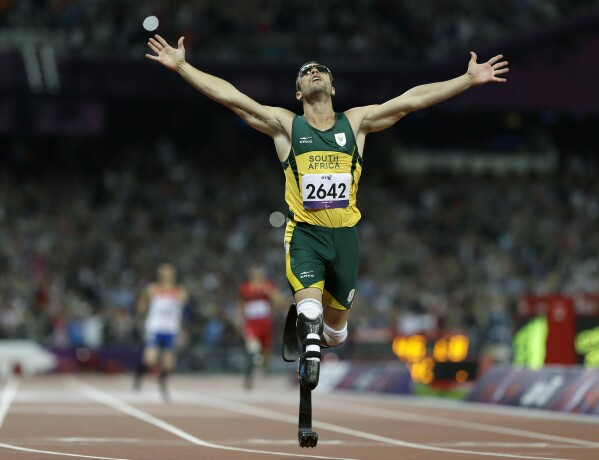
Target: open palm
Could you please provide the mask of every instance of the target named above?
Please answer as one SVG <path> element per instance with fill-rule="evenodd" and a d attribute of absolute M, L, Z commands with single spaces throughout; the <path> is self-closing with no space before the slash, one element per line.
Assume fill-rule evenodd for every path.
<path fill-rule="evenodd" d="M 176 70 L 178 66 L 185 62 L 185 49 L 183 43 L 185 37 L 181 37 L 178 41 L 178 47 L 174 48 L 169 45 L 164 38 L 157 34 L 154 38 L 150 38 L 148 42 L 149 48 L 156 53 L 156 55 L 150 54 L 144 55 L 149 59 L 160 63 L 170 70 Z"/>
<path fill-rule="evenodd" d="M 471 51 L 471 59 L 468 66 L 468 75 L 471 77 L 473 85 L 479 85 L 491 82 L 506 82 L 505 78 L 496 77 L 499 75 L 509 72 L 509 68 L 505 67 L 509 63 L 506 61 L 502 61 L 498 62 L 504 55 L 497 55 L 485 63 L 477 63 L 477 54 Z"/>

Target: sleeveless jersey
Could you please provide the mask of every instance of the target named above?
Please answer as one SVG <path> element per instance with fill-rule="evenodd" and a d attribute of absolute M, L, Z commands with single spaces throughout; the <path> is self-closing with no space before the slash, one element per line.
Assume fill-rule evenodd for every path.
<path fill-rule="evenodd" d="M 272 291 L 276 288 L 272 281 L 266 281 L 264 284 L 264 288 L 257 289 L 249 282 L 244 282 L 240 288 L 240 296 L 244 303 L 244 316 L 246 320 L 251 320 L 269 318 L 271 317 L 271 304 L 270 299 L 265 289 Z"/>
<path fill-rule="evenodd" d="M 345 114 L 336 112 L 334 126 L 325 132 L 310 126 L 303 116 L 295 115 L 292 126 L 292 142 L 291 151 L 286 161 L 282 163 L 286 179 L 285 198 L 290 210 L 290 217 L 296 221 L 329 228 L 352 227 L 360 220 L 361 215 L 356 205 L 356 198 L 362 167 L 362 163 L 351 126 Z"/>
<path fill-rule="evenodd" d="M 180 329 L 183 306 L 180 297 L 180 290 L 176 288 L 171 289 L 157 288 L 153 293 L 150 300 L 148 313 L 146 318 L 145 325 L 146 332 L 153 333 L 164 333 L 177 334 Z"/>

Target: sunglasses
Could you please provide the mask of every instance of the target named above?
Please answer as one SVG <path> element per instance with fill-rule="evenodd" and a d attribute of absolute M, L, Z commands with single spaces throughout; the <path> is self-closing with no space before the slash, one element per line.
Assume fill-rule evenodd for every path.
<path fill-rule="evenodd" d="M 328 67 L 325 66 L 320 64 L 308 64 L 301 68 L 300 69 L 298 73 L 298 78 L 302 78 L 310 73 L 312 69 L 316 69 L 319 73 L 323 73 L 325 72 L 329 74 L 330 75 L 332 75 Z"/>

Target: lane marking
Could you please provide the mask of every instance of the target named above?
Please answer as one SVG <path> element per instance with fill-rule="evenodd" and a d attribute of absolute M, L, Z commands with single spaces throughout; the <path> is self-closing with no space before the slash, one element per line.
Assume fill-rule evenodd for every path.
<path fill-rule="evenodd" d="M 463 412 L 486 413 L 484 414 L 493 413 L 499 415 L 507 415 L 515 417 L 538 419 L 563 422 L 589 424 L 599 424 L 599 416 L 590 414 L 570 413 L 527 407 L 500 405 L 496 404 L 459 400 L 445 400 L 422 397 L 415 398 L 411 396 L 380 394 L 376 395 L 372 394 L 365 395 L 361 395 L 363 400 L 383 404 L 392 403 L 415 407 L 427 407 L 437 409 L 441 407 L 452 410 L 457 410 Z M 329 393 L 331 399 L 342 400 L 350 399 L 351 394 L 347 391 L 343 391 L 344 395 L 339 392 L 333 393 Z"/>
<path fill-rule="evenodd" d="M 477 447 L 488 447 L 511 448 L 541 448 L 564 449 L 579 449 L 583 447 L 575 446 L 567 444 L 555 444 L 539 442 L 524 443 L 504 442 L 487 442 L 465 441 L 457 441 L 459 442 L 433 443 L 430 445 L 443 446 Z"/>
<path fill-rule="evenodd" d="M 461 421 L 434 416 L 430 416 L 402 411 L 398 409 L 392 410 L 369 406 L 365 407 L 355 403 L 355 398 L 350 395 L 341 396 L 337 394 L 327 393 L 327 400 L 322 401 L 323 406 L 330 410 L 361 415 L 365 413 L 372 414 L 376 412 L 381 416 L 394 419 L 413 422 L 420 418 L 423 423 L 438 424 L 444 426 L 454 427 L 461 423 L 464 428 L 495 433 L 498 429 L 503 434 L 509 434 L 522 437 L 536 438 L 556 442 L 564 442 L 592 448 L 599 448 L 599 443 L 585 440 L 522 430 L 508 428 L 498 425 Z M 465 412 L 486 413 L 495 411 L 502 415 L 510 415 L 515 417 L 552 419 L 562 422 L 592 424 L 599 422 L 599 416 L 581 415 L 523 408 L 515 408 L 512 412 L 509 407 L 490 405 L 483 405 L 486 407 L 471 407 L 471 405 L 477 406 L 483 404 L 464 401 L 409 400 L 404 397 L 383 395 L 361 395 L 361 400 L 371 401 L 379 404 L 384 403 L 393 403 L 398 406 L 405 405 L 416 407 L 431 407 L 437 409 L 441 406 L 448 410 L 456 409 Z M 342 408 L 331 400 L 335 399 L 343 404 Z M 534 414 L 523 413 L 519 411 L 534 412 Z M 357 409 L 349 410 L 349 406 L 353 406 Z M 280 404 L 286 404 L 283 400 L 279 400 Z"/>
<path fill-rule="evenodd" d="M 440 417 L 417 414 L 395 410 L 391 410 L 380 408 L 366 407 L 353 403 L 349 403 L 345 402 L 342 406 L 338 405 L 326 404 L 328 410 L 351 414 L 364 414 L 375 415 L 384 418 L 449 427 L 462 428 L 475 431 L 481 431 L 496 434 L 504 434 L 548 441 L 565 443 L 594 448 L 599 447 L 599 443 L 580 439 L 541 433 L 476 422 L 471 422 L 460 420 L 451 420 Z"/>
<path fill-rule="evenodd" d="M 297 441 L 292 439 L 267 439 L 251 438 L 237 442 L 241 443 L 246 443 L 268 445 L 297 445 Z M 318 440 L 318 446 L 325 445 L 343 445 L 348 444 L 344 441 L 338 440 Z"/>
<path fill-rule="evenodd" d="M 415 449 L 447 453 L 453 453 L 470 455 L 537 460 L 573 460 L 553 457 L 542 457 L 488 452 L 472 451 L 460 449 L 438 447 L 429 445 L 419 444 L 378 435 L 325 422 L 313 421 L 313 427 L 318 428 L 322 428 L 329 431 L 387 444 Z M 192 397 L 185 402 L 194 402 L 203 406 L 219 408 L 246 415 L 297 424 L 297 417 L 249 405 L 236 401 L 235 402 L 212 396 L 208 398 L 197 394 L 182 390 L 175 390 L 172 394 L 186 395 Z M 361 414 L 369 414 L 368 409 Z"/>
<path fill-rule="evenodd" d="M 39 453 L 47 455 L 53 455 L 67 457 L 86 458 L 90 459 L 109 460 L 130 460 L 132 459 L 120 458 L 106 457 L 94 456 L 79 454 L 75 454 L 43 450 L 22 447 L 10 444 L 0 443 L 0 448 L 2 448 L 25 452 L 34 453 Z"/>
<path fill-rule="evenodd" d="M 115 413 L 111 408 L 103 406 L 96 406 L 96 410 L 84 409 L 78 411 L 76 407 L 68 409 L 53 408 L 13 406 L 10 411 L 11 415 L 15 414 L 30 415 L 49 415 L 69 417 L 75 417 L 79 418 L 84 417 L 103 417 L 108 418 L 121 417 L 125 418 L 128 415 L 120 413 Z M 185 408 L 178 408 L 177 417 L 180 418 L 197 418 L 197 413 L 181 412 L 179 410 L 185 410 Z M 164 415 L 170 415 L 168 412 L 164 411 Z"/>
<path fill-rule="evenodd" d="M 215 449 L 267 455 L 330 460 L 357 460 L 355 459 L 298 454 L 270 451 L 249 449 L 222 445 L 206 441 L 195 436 L 165 421 L 143 411 L 129 404 L 82 381 L 71 376 L 64 382 L 67 386 L 71 387 L 88 398 L 113 408 L 170 433 L 191 443 L 198 446 Z"/>
<path fill-rule="evenodd" d="M 0 400 L 0 428 L 1 428 L 12 403 L 18 391 L 21 382 L 20 379 L 9 379 L 6 384 Z M 39 453 L 49 455 L 54 455 L 66 457 L 70 457 L 85 458 L 105 460 L 129 460 L 131 459 L 92 456 L 42 450 L 27 448 L 10 444 L 0 443 L 0 448 L 33 453 Z"/>
<path fill-rule="evenodd" d="M 7 414 L 20 386 L 20 379 L 9 379 L 6 384 L 2 393 L 2 396 L 0 400 L 0 429 L 1 429 Z"/>
<path fill-rule="evenodd" d="M 61 437 L 57 438 L 49 438 L 62 443 L 80 443 L 84 444 L 95 443 L 126 444 L 142 444 L 147 442 L 147 440 L 136 438 L 109 438 L 87 437 Z"/>

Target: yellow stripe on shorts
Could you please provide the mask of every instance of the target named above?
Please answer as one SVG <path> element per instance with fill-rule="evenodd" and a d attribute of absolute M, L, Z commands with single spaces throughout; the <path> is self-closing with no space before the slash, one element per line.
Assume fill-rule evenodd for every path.
<path fill-rule="evenodd" d="M 325 289 L 323 292 L 323 305 L 327 305 L 335 309 L 343 311 L 347 311 L 347 308 L 341 304 Z"/>
<path fill-rule="evenodd" d="M 294 230 L 296 226 L 296 221 L 290 220 L 287 225 L 285 233 L 284 243 L 285 247 L 286 273 L 287 279 L 293 290 L 295 292 L 302 289 L 304 287 L 299 280 L 294 274 L 291 268 L 290 243 Z"/>
<path fill-rule="evenodd" d="M 323 292 L 324 292 L 324 280 L 317 281 L 309 286 L 304 287 L 304 286 L 294 274 L 291 268 L 290 244 L 296 225 L 296 221 L 290 220 L 287 225 L 284 240 L 285 247 L 286 275 L 288 281 L 292 288 L 294 293 L 305 288 L 317 288 Z"/>

